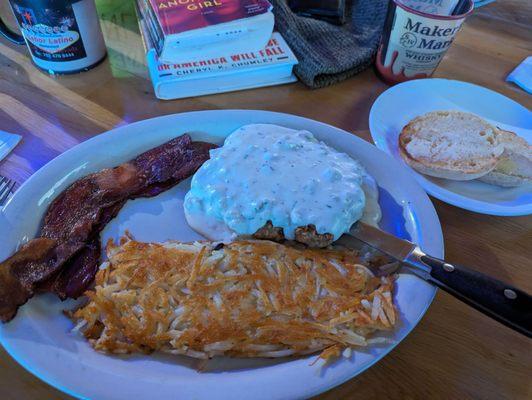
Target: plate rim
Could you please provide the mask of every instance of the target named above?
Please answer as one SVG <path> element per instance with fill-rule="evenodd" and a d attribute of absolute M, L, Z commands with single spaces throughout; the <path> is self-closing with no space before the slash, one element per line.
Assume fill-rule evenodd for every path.
<path fill-rule="evenodd" d="M 233 109 L 225 109 L 221 110 L 202 110 L 168 114 L 137 121 L 126 125 L 121 125 L 97 135 L 67 150 L 51 160 L 32 175 L 19 189 L 6 205 L 8 208 L 22 188 L 28 186 L 42 174 L 51 163 L 57 163 L 69 156 L 71 152 L 79 151 L 79 147 L 91 146 L 96 143 L 104 141 L 133 125 L 147 125 L 152 124 L 154 120 L 160 120 L 176 118 L 183 115 L 199 115 L 208 113 L 213 114 L 240 113 L 243 117 L 248 114 L 259 113 L 291 120 L 295 119 L 313 124 L 317 124 L 328 130 L 337 131 L 353 136 L 355 141 L 361 141 L 372 147 L 372 143 L 364 140 L 353 133 L 326 123 L 309 118 L 293 114 L 263 110 Z M 433 287 L 432 295 L 417 319 L 412 321 L 412 327 L 404 333 L 380 355 L 376 356 L 366 365 L 361 368 L 355 369 L 350 374 L 318 388 L 312 392 L 302 393 L 306 396 L 313 396 L 324 392 L 349 380 L 362 373 L 387 355 L 412 332 L 426 313 L 432 303 L 437 292 L 437 288 Z M 15 361 L 29 372 L 41 380 L 63 392 L 80 399 L 87 398 L 76 388 L 72 388 L 60 378 L 43 374 L 42 369 L 34 366 L 22 356 L 18 355 L 16 349 L 7 344 L 0 325 L 0 343 Z M 435 256 L 443 257 L 444 249 L 443 235 L 438 215 L 430 199 L 420 186 L 419 190 L 426 196 L 419 200 L 425 203 L 427 213 L 432 214 L 428 223 L 432 232 L 431 242 L 441 252 Z M 385 158 L 389 157 L 390 162 L 400 165 L 395 158 L 375 146 L 378 151 L 383 153 Z M 414 178 L 411 184 L 421 186 Z"/>
<path fill-rule="evenodd" d="M 532 214 L 532 203 L 513 206 L 494 204 L 471 198 L 461 194 L 457 194 L 430 181 L 424 176 L 405 164 L 404 162 L 400 162 L 403 166 L 407 168 L 421 187 L 429 194 L 442 201 L 456 207 L 481 214 L 499 216 L 524 216 Z M 494 90 L 468 82 L 443 78 L 430 78 L 407 81 L 390 87 L 379 95 L 372 105 L 369 115 L 369 124 L 370 134 L 374 144 L 380 149 L 397 161 L 397 157 L 390 153 L 388 146 L 383 142 L 386 135 L 377 133 L 376 121 L 377 109 L 384 100 L 384 96 L 390 96 L 397 90 L 403 89 L 406 86 L 428 85 L 432 82 L 444 82 L 451 85 L 464 86 L 487 91 L 496 96 L 503 97 L 507 101 L 524 111 L 530 112 L 526 107 L 514 100 Z"/>

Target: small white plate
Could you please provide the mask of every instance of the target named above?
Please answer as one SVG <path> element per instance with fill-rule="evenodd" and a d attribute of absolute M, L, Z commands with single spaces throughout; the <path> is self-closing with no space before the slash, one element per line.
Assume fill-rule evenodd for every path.
<path fill-rule="evenodd" d="M 258 399 L 284 399 L 307 398 L 336 386 L 360 373 L 383 357 L 413 329 L 430 305 L 436 290 L 433 286 L 413 276 L 401 274 L 397 281 L 396 303 L 401 314 L 401 322 L 392 336 L 395 343 L 356 351 L 350 359 L 341 359 L 321 371 L 318 365 L 311 365 L 317 355 L 276 360 L 219 358 L 210 361 L 205 372 L 195 370 L 197 362 L 189 358 L 162 354 L 119 356 L 109 356 L 95 352 L 83 338 L 71 332 L 72 324 L 60 311 L 73 307 L 73 301 L 62 303 L 52 295 L 36 296 L 20 309 L 16 318 L 8 324 L 0 325 L 0 342 L 20 364 L 44 381 L 76 397 L 96 399 Z M 0 261 L 12 254 L 19 244 L 37 233 L 43 214 L 53 198 L 75 180 L 89 173 L 121 163 L 148 149 L 186 132 L 191 132 L 194 139 L 206 139 L 219 143 L 236 128 L 248 123 L 270 123 L 313 132 L 318 138 L 360 160 L 380 186 L 383 214 L 382 228 L 401 236 L 410 238 L 433 256 L 443 257 L 443 242 L 441 228 L 433 206 L 425 193 L 408 172 L 389 156 L 358 137 L 328 125 L 292 115 L 260 111 L 228 111 L 196 112 L 165 116 L 121 127 L 91 139 L 62 154 L 33 175 L 15 194 L 0 215 Z M 134 200 L 127 203 L 116 218 L 108 225 L 102 235 L 102 242 L 111 237 L 118 238 L 127 228 L 138 240 L 149 241 L 178 240 L 189 241 L 202 238 L 186 225 L 182 209 L 183 197 L 189 187 L 188 180 L 155 198 Z"/>
<path fill-rule="evenodd" d="M 391 155 L 402 164 L 406 166 L 398 151 L 398 136 L 403 127 L 413 118 L 428 112 L 438 110 L 459 110 L 477 114 L 503 129 L 511 130 L 532 144 L 532 112 L 516 102 L 498 93 L 470 83 L 444 79 L 421 79 L 402 83 L 392 87 L 380 95 L 374 103 L 370 111 L 369 124 L 372 137 L 377 147 Z M 516 188 L 504 188 L 477 181 L 455 181 L 431 177 L 418 173 L 407 166 L 412 172 L 419 184 L 431 195 L 447 203 L 469 210 L 481 213 L 505 216 L 527 215 L 532 213 L 532 191 L 530 185 Z"/>

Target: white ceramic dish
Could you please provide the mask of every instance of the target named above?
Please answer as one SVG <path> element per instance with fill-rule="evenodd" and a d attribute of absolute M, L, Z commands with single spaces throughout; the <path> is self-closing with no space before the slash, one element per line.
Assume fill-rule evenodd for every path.
<path fill-rule="evenodd" d="M 164 355 L 107 356 L 93 351 L 85 340 L 70 331 L 72 324 L 60 311 L 73 306 L 73 301 L 62 303 L 50 295 L 36 297 L 20 309 L 13 322 L 0 326 L 0 342 L 21 365 L 46 382 L 74 396 L 83 398 L 128 399 L 178 398 L 183 399 L 283 399 L 306 398 L 331 388 L 360 373 L 384 356 L 414 328 L 432 301 L 436 288 L 412 276 L 402 274 L 397 282 L 397 303 L 403 320 L 393 336 L 395 344 L 356 351 L 350 359 L 343 359 L 322 370 L 316 365 L 310 365 L 316 356 L 276 360 L 256 359 L 217 359 L 210 361 L 205 372 L 200 373 L 195 370 L 196 361 L 183 357 Z M 73 181 L 91 172 L 123 162 L 146 150 L 185 132 L 191 132 L 195 139 L 208 139 L 221 143 L 226 135 L 242 125 L 252 123 L 273 123 L 297 129 L 307 129 L 332 146 L 359 159 L 380 185 L 384 228 L 419 243 L 425 251 L 443 258 L 443 243 L 441 229 L 436 213 L 426 194 L 406 170 L 377 148 L 349 133 L 322 123 L 291 115 L 259 111 L 204 111 L 165 116 L 121 127 L 87 141 L 59 156 L 36 173 L 17 191 L 0 215 L 0 260 L 14 252 L 18 244 L 36 235 L 43 214 L 52 199 Z M 138 240 L 157 241 L 172 239 L 188 241 L 201 238 L 186 225 L 182 209 L 183 197 L 189 185 L 187 181 L 155 198 L 130 201 L 103 232 L 102 240 L 120 236 L 127 227 Z"/>
<path fill-rule="evenodd" d="M 399 84 L 382 93 L 374 103 L 370 112 L 369 124 L 372 137 L 377 147 L 391 155 L 402 164 L 406 166 L 398 151 L 398 136 L 403 127 L 414 117 L 435 110 L 459 110 L 477 114 L 503 129 L 511 130 L 532 144 L 532 112 L 514 101 L 498 93 L 476 85 L 458 81 L 442 79 L 420 79 Z M 420 174 L 408 167 L 421 186 L 430 194 L 439 199 L 455 206 L 481 213 L 505 216 L 526 215 L 532 213 L 532 190 L 530 186 L 514 188 L 503 188 L 478 181 L 468 181 L 464 182 L 435 178 Z"/>

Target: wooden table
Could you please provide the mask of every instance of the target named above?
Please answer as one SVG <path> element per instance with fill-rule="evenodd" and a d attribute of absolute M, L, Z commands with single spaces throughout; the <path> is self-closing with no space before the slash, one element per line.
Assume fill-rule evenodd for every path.
<path fill-rule="evenodd" d="M 21 183 L 51 159 L 80 142 L 118 125 L 156 116 L 193 110 L 216 109 L 263 109 L 297 114 L 337 126 L 369 140 L 368 114 L 373 101 L 387 88 L 370 69 L 349 80 L 328 88 L 312 91 L 298 83 L 290 85 L 176 101 L 156 101 L 148 78 L 131 1 L 97 1 L 109 50 L 109 59 L 91 72 L 73 76 L 53 77 L 41 73 L 33 67 L 24 48 L 0 42 L 0 129 L 23 134 L 24 140 L 0 166 L 0 173 Z M 395 350 L 376 365 L 356 378 L 318 397 L 322 399 L 532 399 L 532 342 L 482 315 L 440 291 L 431 307 L 417 328 Z M 532 28 L 526 25 L 532 20 L 532 4 L 526 0 L 500 0 L 481 9 L 468 19 L 435 76 L 472 82 L 498 91 L 531 108 L 532 96 L 503 80 L 519 62 L 532 53 Z M 448 260 L 474 266 L 493 276 L 513 283 L 532 293 L 532 217 L 503 218 L 472 213 L 432 199 L 442 223 Z M 7 400 L 32 399 L 66 399 L 70 397 L 38 380 L 0 350 L 0 398 Z"/>

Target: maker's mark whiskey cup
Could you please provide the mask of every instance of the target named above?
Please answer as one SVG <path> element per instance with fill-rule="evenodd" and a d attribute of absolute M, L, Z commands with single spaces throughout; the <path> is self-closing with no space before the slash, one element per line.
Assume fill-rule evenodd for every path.
<path fill-rule="evenodd" d="M 393 84 L 409 80 L 430 77 L 438 66 L 453 41 L 463 22 L 473 9 L 473 0 L 467 0 L 463 12 L 458 15 L 450 15 L 430 14 L 407 6 L 404 0 L 390 0 L 389 7 L 382 39 L 376 58 L 376 67 L 379 74 L 386 82 Z M 443 0 L 431 0 L 433 1 L 443 3 Z"/>

